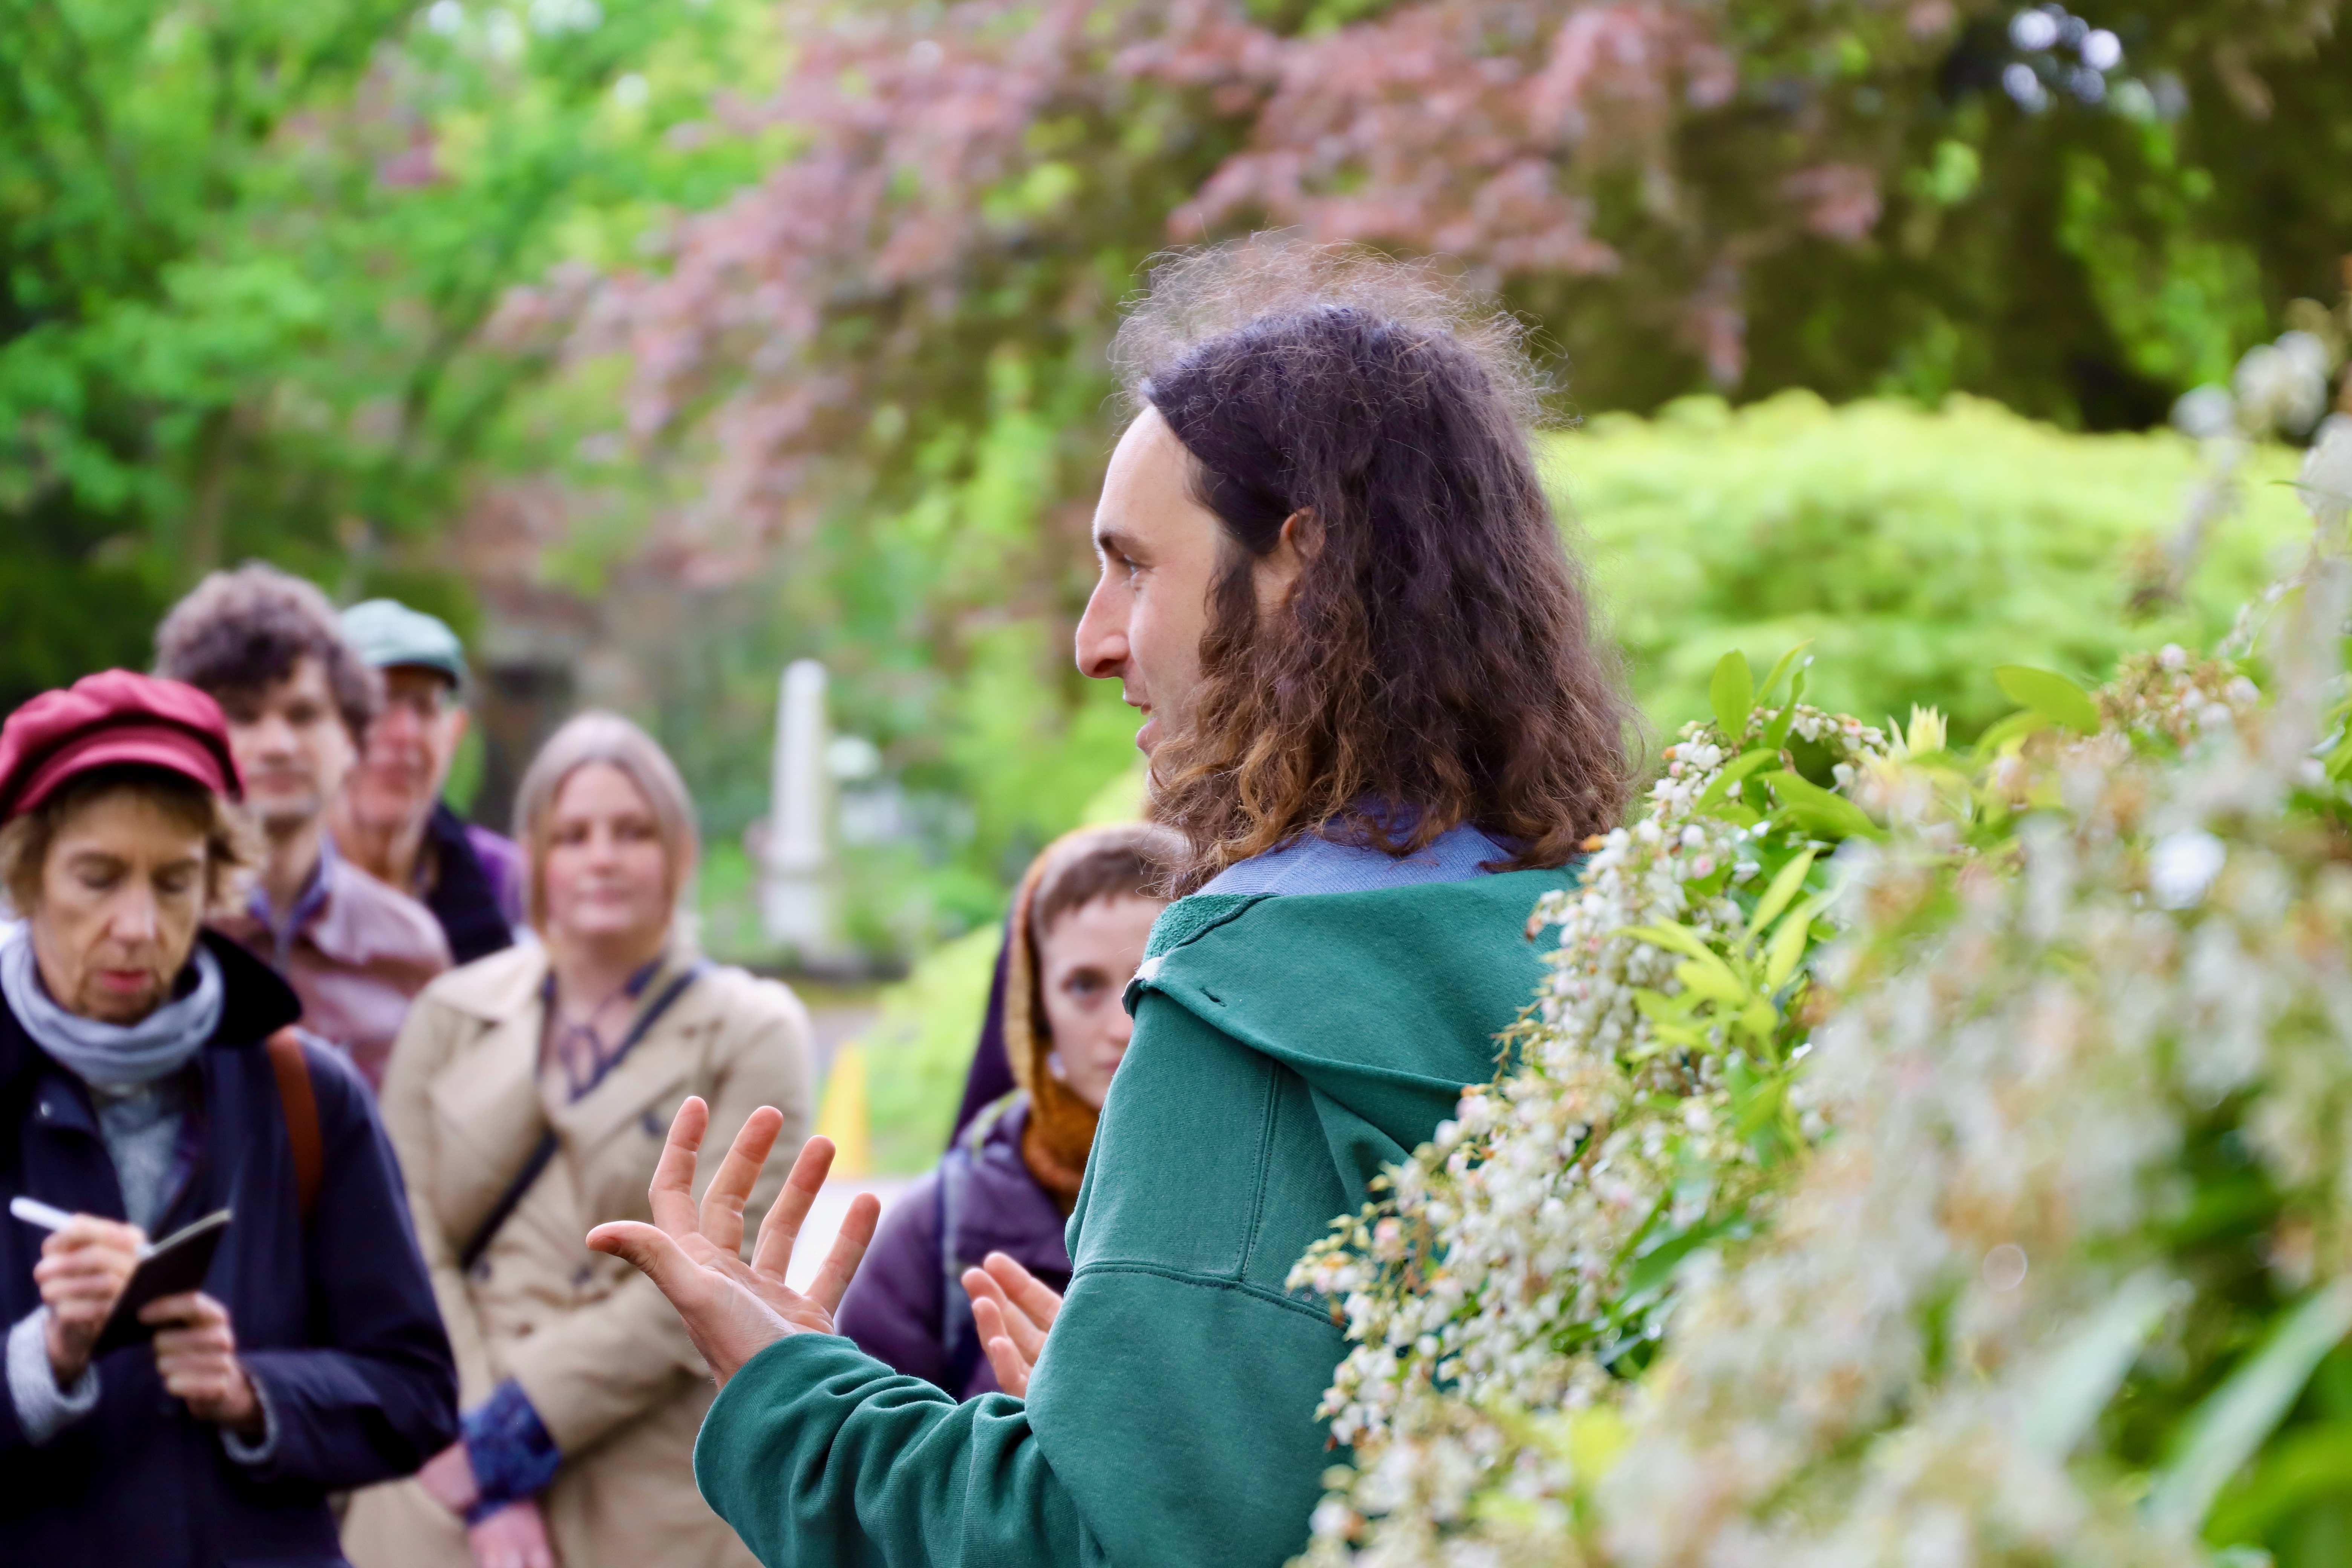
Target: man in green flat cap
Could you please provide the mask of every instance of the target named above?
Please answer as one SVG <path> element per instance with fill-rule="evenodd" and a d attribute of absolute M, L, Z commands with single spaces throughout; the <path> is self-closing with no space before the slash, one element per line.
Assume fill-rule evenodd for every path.
<path fill-rule="evenodd" d="M 394 888 L 412 892 L 439 921 L 457 963 L 466 963 L 510 946 L 520 912 L 523 873 L 520 851 L 509 839 L 460 819 L 441 796 L 469 717 L 461 699 L 469 677 L 461 644 L 446 622 L 390 599 L 379 598 L 354 605 L 341 616 L 345 637 L 383 677 L 385 705 L 368 732 L 363 753 L 331 809 L 330 825 L 338 850 L 360 868 Z"/>

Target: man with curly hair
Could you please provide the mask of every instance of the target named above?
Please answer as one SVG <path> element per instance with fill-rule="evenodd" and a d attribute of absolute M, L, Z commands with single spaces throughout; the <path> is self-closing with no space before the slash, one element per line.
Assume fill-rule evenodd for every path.
<path fill-rule="evenodd" d="M 158 673 L 204 689 L 225 710 L 247 808 L 265 838 L 266 858 L 244 909 L 216 919 L 215 926 L 273 965 L 292 985 L 303 1005 L 303 1026 L 342 1050 L 371 1085 L 379 1085 L 392 1044 L 415 994 L 452 963 L 448 943 L 425 906 L 362 873 L 338 857 L 326 829 L 326 811 L 343 785 L 379 705 L 379 680 L 344 637 L 332 605 L 315 585 L 260 563 L 209 575 L 169 613 L 156 633 Z"/>
<path fill-rule="evenodd" d="M 1137 412 L 1112 456 L 1094 522 L 1100 575 L 1076 638 L 1079 667 L 1142 710 L 1154 816 L 1184 841 L 1172 891 L 1124 997 L 1134 1032 L 1107 1098 L 1066 1234 L 1072 1275 L 1066 1300 L 1001 1253 L 960 1278 L 1002 1393 L 961 1403 L 858 1352 L 833 1316 L 876 1215 L 861 1198 L 805 1292 L 785 1284 L 784 1263 L 832 1152 L 812 1140 L 744 1262 L 740 1200 L 782 1119 L 755 1116 L 709 1177 L 698 1215 L 691 1185 L 708 1112 L 685 1100 L 650 1196 L 656 1225 L 609 1223 L 588 1238 L 644 1268 L 677 1307 L 720 1386 L 696 1449 L 701 1493 L 767 1564 L 1278 1566 L 1302 1551 L 1333 1453 L 1318 1406 L 1349 1346 L 1329 1304 L 1293 1279 L 1295 1262 L 1494 1071 L 1498 1037 L 1531 1000 L 1542 971 L 1525 928 L 1540 898 L 1570 885 L 1582 840 L 1617 823 L 1629 788 L 1631 716 L 1538 481 L 1524 423 L 1530 385 L 1508 333 L 1420 271 L 1367 257 L 1272 245 L 1208 253 L 1162 270 L 1118 346 Z"/>

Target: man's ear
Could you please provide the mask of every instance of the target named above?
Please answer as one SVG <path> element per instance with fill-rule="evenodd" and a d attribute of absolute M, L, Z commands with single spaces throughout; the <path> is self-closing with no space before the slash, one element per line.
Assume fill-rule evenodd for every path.
<path fill-rule="evenodd" d="M 1311 509 L 1302 507 L 1286 518 L 1275 546 L 1254 563 L 1254 574 L 1261 614 L 1284 604 L 1306 563 L 1319 552 L 1323 534 Z"/>

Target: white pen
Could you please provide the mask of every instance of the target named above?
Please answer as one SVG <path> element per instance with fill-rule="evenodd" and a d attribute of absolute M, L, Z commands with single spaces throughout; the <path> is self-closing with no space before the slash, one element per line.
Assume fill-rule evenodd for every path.
<path fill-rule="evenodd" d="M 71 1214 L 27 1196 L 19 1195 L 12 1199 L 8 1210 L 15 1217 L 50 1231 L 60 1229 L 72 1219 Z"/>

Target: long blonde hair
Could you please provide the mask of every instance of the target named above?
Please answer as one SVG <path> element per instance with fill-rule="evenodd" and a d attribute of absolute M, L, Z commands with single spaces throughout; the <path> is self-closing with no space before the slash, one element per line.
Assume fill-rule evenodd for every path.
<path fill-rule="evenodd" d="M 628 719 L 609 711 L 591 710 L 570 719 L 547 741 L 525 772 L 517 794 L 515 834 L 526 858 L 525 914 L 527 922 L 544 938 L 545 902 L 543 872 L 554 805 L 564 783 L 583 766 L 602 763 L 618 769 L 635 784 L 653 811 L 669 867 L 674 923 L 679 919 L 698 857 L 699 840 L 691 797 L 673 762 L 651 736 Z"/>

